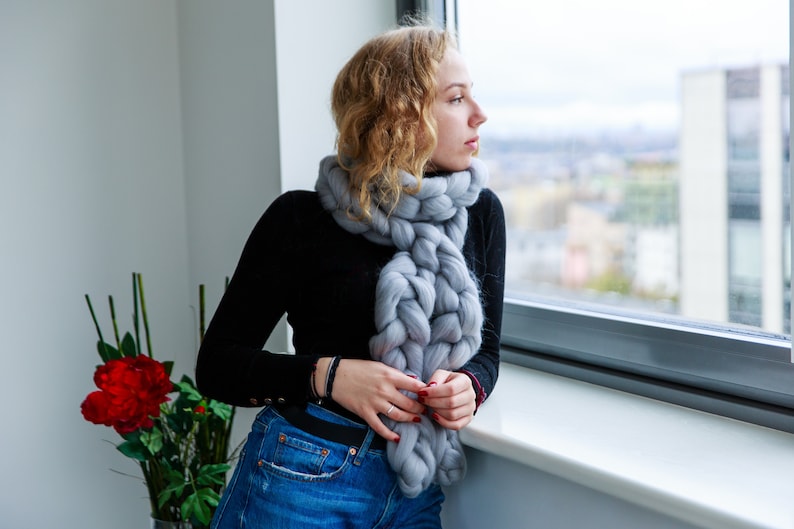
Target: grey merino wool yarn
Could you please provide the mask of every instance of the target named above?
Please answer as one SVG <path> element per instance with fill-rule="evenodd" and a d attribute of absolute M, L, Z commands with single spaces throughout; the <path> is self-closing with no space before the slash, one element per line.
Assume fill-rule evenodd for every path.
<path fill-rule="evenodd" d="M 483 317 L 478 288 L 461 252 L 468 224 L 468 207 L 474 204 L 487 180 L 487 169 L 481 161 L 474 158 L 468 170 L 424 177 L 420 187 L 418 178 L 405 172 L 401 173 L 403 186 L 420 189 L 414 194 L 402 194 L 396 204 L 375 204 L 370 222 L 351 218 L 361 210 L 349 192 L 347 171 L 339 166 L 335 156 L 328 156 L 321 161 L 316 189 L 323 207 L 332 214 L 337 224 L 350 233 L 359 234 L 374 243 L 394 246 L 397 251 L 380 273 L 376 288 L 375 317 L 376 334 L 369 342 L 371 358 L 426 381 L 438 369 L 453 371 L 463 366 L 480 348 Z M 407 497 L 415 497 L 433 483 L 448 485 L 464 477 L 466 466 L 465 456 L 456 431 L 445 429 L 427 416 L 422 416 L 419 423 L 405 423 L 383 418 L 387 425 L 400 435 L 400 443 L 388 443 L 387 453 L 390 464 L 397 474 L 400 488 Z"/>

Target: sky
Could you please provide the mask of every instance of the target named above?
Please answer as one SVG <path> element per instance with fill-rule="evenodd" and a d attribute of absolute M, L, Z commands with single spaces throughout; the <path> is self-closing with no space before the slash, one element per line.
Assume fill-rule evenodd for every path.
<path fill-rule="evenodd" d="M 674 130 L 677 125 L 680 77 L 683 72 L 718 68 L 789 62 L 789 0 L 669 0 L 654 2 L 647 0 L 488 0 L 458 0 L 459 37 L 461 50 L 467 60 L 475 83 L 474 93 L 491 118 L 488 125 L 497 133 L 530 123 L 537 132 L 549 132 L 642 127 L 649 130 Z"/>

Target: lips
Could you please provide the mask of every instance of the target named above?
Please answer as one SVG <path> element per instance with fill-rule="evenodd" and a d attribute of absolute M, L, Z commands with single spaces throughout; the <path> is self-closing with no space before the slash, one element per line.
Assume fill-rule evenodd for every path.
<path fill-rule="evenodd" d="M 464 144 L 466 145 L 470 148 L 474 150 L 477 150 L 479 145 L 479 136 L 470 139 Z"/>

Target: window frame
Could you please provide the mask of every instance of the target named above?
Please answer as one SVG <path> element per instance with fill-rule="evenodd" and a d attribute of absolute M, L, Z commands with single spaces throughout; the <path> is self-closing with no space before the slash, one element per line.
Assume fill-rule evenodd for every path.
<path fill-rule="evenodd" d="M 791 362 L 791 342 L 787 337 L 670 317 L 624 311 L 608 306 L 593 306 L 577 302 L 565 303 L 532 295 L 522 299 L 506 296 L 502 330 L 503 360 L 513 363 L 569 377 L 794 433 L 794 366 Z"/>
<path fill-rule="evenodd" d="M 707 323 L 680 317 L 632 312 L 613 307 L 532 295 L 520 297 L 508 292 L 505 297 L 502 331 L 503 361 L 525 366 L 769 427 L 794 433 L 794 370 L 791 337 L 732 326 Z M 455 31 L 457 19 L 457 0 L 417 0 L 413 6 L 433 12 L 444 11 L 447 26 Z"/>

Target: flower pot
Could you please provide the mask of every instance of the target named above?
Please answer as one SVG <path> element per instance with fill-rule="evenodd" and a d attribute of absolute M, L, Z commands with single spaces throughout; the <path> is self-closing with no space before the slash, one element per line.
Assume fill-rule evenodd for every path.
<path fill-rule="evenodd" d="M 150 529 L 192 529 L 192 525 L 188 522 L 176 522 L 160 520 L 151 517 L 151 522 Z"/>

